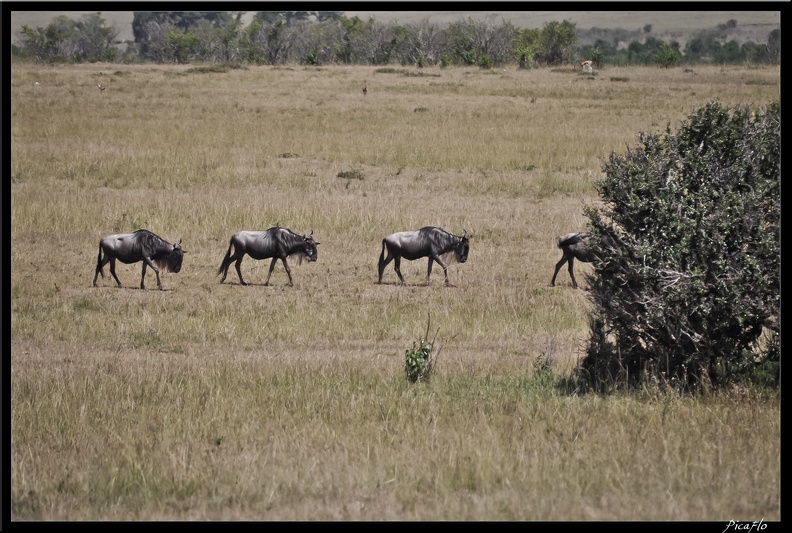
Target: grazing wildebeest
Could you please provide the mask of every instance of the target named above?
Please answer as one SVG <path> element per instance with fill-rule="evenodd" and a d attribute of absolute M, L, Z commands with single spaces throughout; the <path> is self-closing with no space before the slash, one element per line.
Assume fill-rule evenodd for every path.
<path fill-rule="evenodd" d="M 440 228 L 428 226 L 418 230 L 393 233 L 382 240 L 382 249 L 378 265 L 378 283 L 381 283 L 384 270 L 388 263 L 392 260 L 394 261 L 394 269 L 402 284 L 406 283 L 400 271 L 401 259 L 414 260 L 424 257 L 428 257 L 428 267 L 426 281 L 428 287 L 433 264 L 435 261 L 443 268 L 445 276 L 445 284 L 449 285 L 446 263 L 454 262 L 465 263 L 468 257 L 469 249 L 469 240 L 465 229 L 463 236 L 454 235 Z M 387 257 L 384 256 L 386 247 L 388 252 Z"/>
<path fill-rule="evenodd" d="M 573 269 L 574 258 L 582 262 L 591 262 L 597 258 L 589 246 L 589 241 L 591 234 L 587 232 L 579 232 L 577 233 L 570 233 L 557 238 L 557 246 L 562 249 L 563 255 L 556 265 L 554 274 L 551 281 L 550 285 L 554 287 L 557 274 L 565 262 L 568 262 L 568 269 L 574 288 L 578 287 L 574 276 Z"/>
<path fill-rule="evenodd" d="M 181 246 L 181 238 L 178 244 L 172 244 L 145 229 L 140 229 L 133 233 L 125 234 L 117 234 L 106 236 L 100 240 L 98 258 L 93 285 L 97 287 L 97 279 L 100 274 L 104 279 L 103 266 L 110 262 L 110 272 L 120 288 L 121 283 L 116 274 L 115 269 L 116 260 L 129 264 L 143 261 L 140 289 L 144 289 L 144 281 L 147 267 L 151 267 L 155 271 L 158 289 L 162 290 L 158 266 L 170 272 L 178 273 L 182 266 L 184 251 Z"/>
<path fill-rule="evenodd" d="M 240 231 L 231 236 L 228 250 L 216 274 L 222 274 L 221 284 L 225 281 L 230 263 L 235 262 L 235 266 L 241 285 L 247 285 L 242 276 L 240 269 L 241 262 L 245 254 L 256 260 L 272 258 L 267 277 L 264 285 L 268 287 L 271 274 L 278 259 L 282 261 L 289 279 L 289 286 L 293 286 L 291 271 L 286 258 L 295 256 L 299 265 L 304 257 L 311 262 L 316 261 L 318 252 L 317 247 L 320 243 L 315 241 L 313 237 L 313 230 L 309 236 L 301 236 L 288 229 L 276 226 L 264 231 Z M 231 254 L 232 247 L 235 251 Z"/>

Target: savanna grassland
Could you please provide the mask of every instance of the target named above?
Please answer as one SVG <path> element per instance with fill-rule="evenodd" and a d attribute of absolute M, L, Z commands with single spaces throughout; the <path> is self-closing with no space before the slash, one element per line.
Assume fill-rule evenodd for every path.
<path fill-rule="evenodd" d="M 776 393 L 738 389 L 687 397 L 657 390 L 611 396 L 564 394 L 553 384 L 574 370 L 588 336 L 586 265 L 575 264 L 581 290 L 574 290 L 564 267 L 556 287 L 547 287 L 560 254 L 554 237 L 585 228 L 584 206 L 597 204 L 595 181 L 608 154 L 636 145 L 639 132 L 671 129 L 706 101 L 761 106 L 780 98 L 780 68 L 606 68 L 588 76 L 571 69 L 505 70 L 350 67 L 255 67 L 225 70 L 197 65 L 11 65 L 10 284 L 11 520 L 707 520 L 780 520 L 780 399 Z M 407 286 L 399 286 L 391 263 L 378 286 L 377 263 L 384 235 L 432 224 L 471 238 L 470 260 L 448 267 L 452 287 L 444 287 L 439 266 L 425 286 L 426 260 L 402 263 Z M 244 287 L 232 267 L 224 285 L 215 275 L 234 231 L 268 228 L 276 223 L 320 241 L 318 262 L 292 266 L 292 288 L 280 262 L 264 287 L 269 261 L 243 260 Z M 150 269 L 140 291 L 141 263 L 116 267 L 123 286 L 117 289 L 108 272 L 92 287 L 100 237 L 144 227 L 187 250 L 181 273 L 163 273 L 161 292 Z M 408 383 L 403 354 L 428 328 L 439 356 L 430 382 Z"/>

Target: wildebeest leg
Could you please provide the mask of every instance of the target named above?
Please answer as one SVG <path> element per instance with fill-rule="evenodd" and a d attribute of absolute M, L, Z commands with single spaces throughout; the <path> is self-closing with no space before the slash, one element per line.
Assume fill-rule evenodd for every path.
<path fill-rule="evenodd" d="M 556 265 L 555 269 L 554 274 L 551 281 L 550 286 L 555 286 L 555 283 L 557 275 L 563 265 L 567 262 L 567 257 L 565 252 L 562 257 Z M 571 267 L 571 262 L 570 264 L 570 269 Z"/>
<path fill-rule="evenodd" d="M 402 285 L 406 285 L 406 283 L 404 279 L 400 270 L 401 257 L 399 256 L 394 256 L 394 269 L 401 282 Z"/>
<path fill-rule="evenodd" d="M 268 286 L 269 284 L 270 278 L 273 271 L 275 267 L 278 257 L 277 256 L 272 258 L 268 273 L 264 286 Z M 284 260 L 284 264 L 286 264 L 285 259 Z M 291 276 L 289 275 L 289 276 L 291 280 Z"/>
<path fill-rule="evenodd" d="M 120 281 L 116 274 L 115 269 L 115 267 L 116 261 L 114 257 L 110 257 L 110 272 L 112 276 L 115 280 L 119 288 L 122 286 Z"/>
<path fill-rule="evenodd" d="M 426 280 L 426 285 L 429 286 L 430 284 L 430 277 L 432 269 L 433 263 L 433 258 L 430 257 L 428 260 L 428 264 Z M 446 278 L 446 282 L 447 284 L 447 280 Z"/>
<path fill-rule="evenodd" d="M 573 270 L 574 256 L 570 256 L 568 262 L 568 271 L 570 276 L 572 280 L 573 288 L 578 288 L 574 275 Z"/>
<path fill-rule="evenodd" d="M 103 259 L 101 256 L 101 252 L 100 252 L 95 273 L 95 276 L 93 280 L 93 286 L 96 287 L 97 285 L 97 279 L 100 274 L 104 280 L 103 267 L 110 261 L 110 257 L 106 256 Z"/>
<path fill-rule="evenodd" d="M 381 284 L 382 279 L 384 270 L 393 258 L 389 250 L 386 258 L 384 254 L 386 247 L 383 241 L 383 248 L 379 259 L 378 266 L 378 283 Z"/>
<path fill-rule="evenodd" d="M 427 287 L 429 284 L 429 275 L 431 274 L 432 266 L 432 262 L 435 261 L 443 268 L 444 272 L 445 280 L 444 282 L 446 286 L 449 286 L 450 284 L 447 273 L 447 266 L 438 258 L 430 258 L 429 261 L 427 276 Z"/>
<path fill-rule="evenodd" d="M 227 276 L 228 269 L 231 263 L 236 257 L 236 249 L 234 249 L 234 257 L 231 256 L 231 251 L 233 244 L 233 240 L 231 245 L 230 244 L 227 252 L 218 270 L 217 274 L 222 274 L 222 277 L 220 281 L 221 285 L 224 282 Z"/>
<path fill-rule="evenodd" d="M 235 268 L 237 272 L 240 282 L 241 285 L 245 286 L 248 284 L 243 280 L 240 267 L 242 261 L 244 257 L 244 254 L 240 254 L 239 258 L 236 260 L 235 264 Z"/>
<path fill-rule="evenodd" d="M 287 274 L 289 279 L 289 286 L 293 286 L 293 283 L 290 268 L 285 257 L 283 257 L 282 260 L 283 263 Z"/>
<path fill-rule="evenodd" d="M 157 285 L 160 290 L 162 290 L 162 287 L 159 274 L 159 270 L 153 263 L 150 258 L 144 256 L 143 261 L 142 274 L 140 288 L 144 290 L 144 282 L 146 271 L 146 267 L 149 266 L 155 272 L 156 276 Z"/>

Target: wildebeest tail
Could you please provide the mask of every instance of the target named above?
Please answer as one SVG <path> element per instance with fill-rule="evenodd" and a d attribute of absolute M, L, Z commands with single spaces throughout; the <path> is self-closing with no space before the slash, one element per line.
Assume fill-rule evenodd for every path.
<path fill-rule="evenodd" d="M 228 267 L 230 263 L 231 251 L 233 245 L 233 238 L 229 241 L 229 246 L 226 254 L 216 274 L 216 276 L 224 272 Z"/>
<path fill-rule="evenodd" d="M 102 266 L 102 246 L 100 241 L 97 262 L 96 270 L 101 276 L 104 280 L 104 275 Z"/>
<path fill-rule="evenodd" d="M 382 248 L 381 253 L 378 264 L 382 264 L 383 261 L 384 263 L 385 258 L 385 254 L 386 242 L 384 238 L 382 241 Z"/>
<path fill-rule="evenodd" d="M 559 248 L 570 245 L 575 244 L 588 237 L 588 233 L 582 232 L 576 233 L 569 233 L 562 236 L 557 237 L 556 242 Z"/>

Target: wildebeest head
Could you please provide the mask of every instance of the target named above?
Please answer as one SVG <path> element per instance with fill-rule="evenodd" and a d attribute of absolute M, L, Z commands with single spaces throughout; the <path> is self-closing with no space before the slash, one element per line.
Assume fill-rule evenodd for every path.
<path fill-rule="evenodd" d="M 181 244 L 182 240 L 180 239 L 179 243 L 172 245 L 172 249 L 169 254 L 166 260 L 167 268 L 170 272 L 177 273 L 179 272 L 182 266 L 184 253 L 188 253 L 182 249 Z"/>
<path fill-rule="evenodd" d="M 318 252 L 317 245 L 321 243 L 315 241 L 313 237 L 313 229 L 311 234 L 307 236 L 303 235 L 303 239 L 305 246 L 305 256 L 308 261 L 311 262 L 317 261 L 318 257 Z"/>
<path fill-rule="evenodd" d="M 467 231 L 464 229 L 464 233 L 459 242 L 455 247 L 454 251 L 456 258 L 459 263 L 465 263 L 467 260 L 469 252 L 469 240 L 467 236 Z"/>

